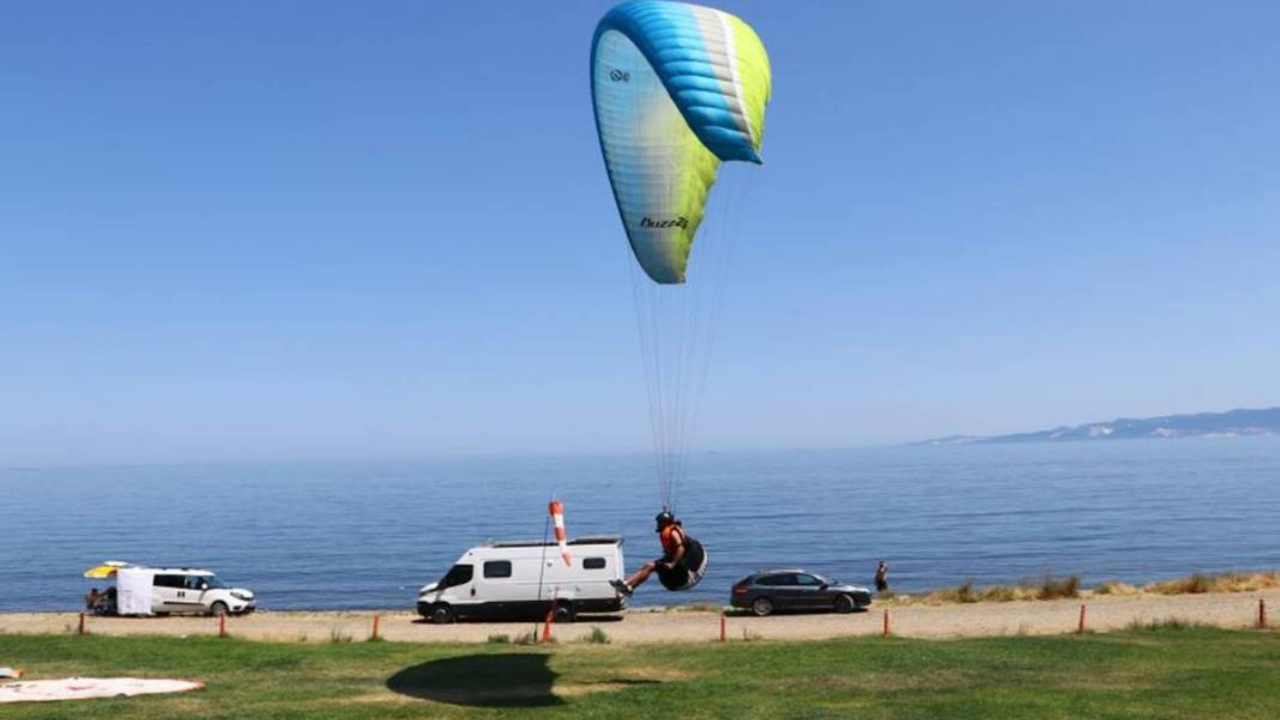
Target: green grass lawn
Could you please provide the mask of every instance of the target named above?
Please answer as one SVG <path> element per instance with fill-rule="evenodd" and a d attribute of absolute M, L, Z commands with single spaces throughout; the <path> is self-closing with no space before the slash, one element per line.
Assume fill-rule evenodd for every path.
<path fill-rule="evenodd" d="M 29 680 L 76 675 L 168 677 L 203 680 L 207 688 L 190 694 L 62 703 L 0 705 L 3 720 L 96 718 L 109 720 L 232 718 L 239 720 L 362 718 L 659 718 L 775 719 L 782 718 L 952 718 L 1038 720 L 1057 718 L 1251 718 L 1280 719 L 1280 633 L 1169 628 L 1100 635 L 937 641 L 871 638 L 805 643 L 755 642 L 677 646 L 620 646 L 575 644 L 547 647 L 357 643 L 299 644 L 192 638 L 128 638 L 0 635 L 0 664 L 26 667 Z"/>

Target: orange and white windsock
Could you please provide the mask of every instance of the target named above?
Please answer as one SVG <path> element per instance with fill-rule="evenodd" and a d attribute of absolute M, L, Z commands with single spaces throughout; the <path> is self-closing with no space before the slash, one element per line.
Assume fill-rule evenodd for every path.
<path fill-rule="evenodd" d="M 560 548 L 563 561 L 567 566 L 572 564 L 572 556 L 567 545 L 567 541 L 564 517 L 564 509 L 562 503 L 557 500 L 552 500 L 549 505 L 549 511 L 553 520 L 555 531 L 555 536 Z"/>

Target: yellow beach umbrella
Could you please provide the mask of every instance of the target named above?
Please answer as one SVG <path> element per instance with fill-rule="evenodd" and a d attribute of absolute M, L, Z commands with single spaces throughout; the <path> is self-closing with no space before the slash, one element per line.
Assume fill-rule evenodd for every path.
<path fill-rule="evenodd" d="M 127 563 L 116 561 L 108 561 L 103 564 L 90 568 L 84 572 L 83 577 L 94 579 L 103 579 L 108 578 L 114 575 L 120 567 L 125 567 Z"/>

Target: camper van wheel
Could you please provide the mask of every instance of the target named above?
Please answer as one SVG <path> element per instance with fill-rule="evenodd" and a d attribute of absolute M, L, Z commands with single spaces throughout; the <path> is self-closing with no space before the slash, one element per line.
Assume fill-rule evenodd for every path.
<path fill-rule="evenodd" d="M 433 624 L 441 625 L 454 623 L 455 615 L 451 607 L 446 604 L 441 604 L 432 608 L 430 615 Z"/>
<path fill-rule="evenodd" d="M 570 623 L 574 621 L 575 617 L 574 609 L 571 603 L 562 601 L 556 604 L 554 612 L 554 621 L 558 623 Z"/>
<path fill-rule="evenodd" d="M 215 617 L 220 615 L 229 614 L 227 605 L 221 601 L 215 601 L 210 607 L 210 614 Z"/>

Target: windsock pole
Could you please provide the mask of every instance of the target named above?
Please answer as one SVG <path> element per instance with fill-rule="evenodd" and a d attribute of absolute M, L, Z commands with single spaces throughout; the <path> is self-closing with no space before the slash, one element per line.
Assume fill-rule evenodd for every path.
<path fill-rule="evenodd" d="M 556 539 L 558 543 L 564 563 L 569 567 L 572 563 L 572 556 L 568 548 L 564 517 L 564 509 L 562 503 L 557 500 L 552 500 L 549 505 L 549 509 L 554 525 Z"/>

